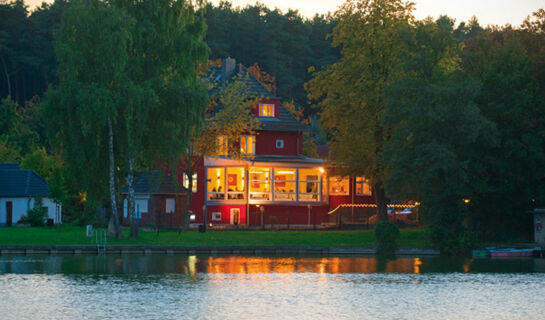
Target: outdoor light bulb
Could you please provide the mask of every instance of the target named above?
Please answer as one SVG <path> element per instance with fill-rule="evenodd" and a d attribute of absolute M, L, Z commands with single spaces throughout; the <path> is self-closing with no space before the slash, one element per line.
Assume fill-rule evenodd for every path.
<path fill-rule="evenodd" d="M 320 167 L 319 170 L 319 172 L 323 174 L 325 172 L 324 168 Z"/>

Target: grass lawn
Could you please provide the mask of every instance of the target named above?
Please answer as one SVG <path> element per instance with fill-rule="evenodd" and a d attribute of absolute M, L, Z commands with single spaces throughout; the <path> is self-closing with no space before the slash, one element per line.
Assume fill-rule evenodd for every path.
<path fill-rule="evenodd" d="M 108 239 L 108 244 L 184 245 L 192 246 L 197 245 L 257 245 L 262 246 L 271 245 L 328 246 L 375 246 L 375 239 L 374 230 L 342 231 L 208 231 L 202 234 L 196 231 L 184 232 L 180 234 L 176 231 L 161 231 L 158 237 L 155 231 L 148 231 L 140 230 L 139 239 L 128 239 L 129 230 L 124 229 L 123 234 L 123 239 Z M 0 228 L 0 245 L 73 245 L 94 244 L 94 239 L 85 237 L 85 228 L 71 225 L 62 225 L 58 231 L 56 227 L 20 227 Z M 402 229 L 398 243 L 399 246 L 430 246 L 429 240 L 426 231 L 419 229 Z"/>

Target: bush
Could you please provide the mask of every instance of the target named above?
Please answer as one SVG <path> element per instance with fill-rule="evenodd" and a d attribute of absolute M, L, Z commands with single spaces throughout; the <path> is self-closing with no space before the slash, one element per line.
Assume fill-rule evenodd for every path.
<path fill-rule="evenodd" d="M 375 234 L 378 245 L 377 248 L 377 255 L 393 255 L 397 248 L 397 240 L 399 236 L 399 230 L 397 226 L 393 223 L 386 221 L 382 221 L 376 224 L 375 230 Z"/>
<path fill-rule="evenodd" d="M 47 208 L 43 206 L 43 203 L 41 198 L 35 198 L 34 201 L 34 207 L 28 212 L 28 216 L 25 217 L 21 219 L 25 223 L 30 223 L 30 225 L 34 227 L 37 226 L 44 226 L 44 220 L 46 215 L 47 209 Z"/>

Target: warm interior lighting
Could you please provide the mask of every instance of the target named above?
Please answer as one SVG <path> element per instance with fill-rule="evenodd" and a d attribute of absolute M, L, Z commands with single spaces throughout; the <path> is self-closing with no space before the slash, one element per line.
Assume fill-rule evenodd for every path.
<path fill-rule="evenodd" d="M 294 174 L 294 171 L 276 171 L 277 174 Z"/>

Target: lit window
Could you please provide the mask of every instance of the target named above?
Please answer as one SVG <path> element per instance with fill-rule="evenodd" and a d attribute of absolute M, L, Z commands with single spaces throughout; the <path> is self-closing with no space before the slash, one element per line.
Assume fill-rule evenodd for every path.
<path fill-rule="evenodd" d="M 344 178 L 339 176 L 335 177 L 331 177 L 329 178 L 329 182 L 330 194 L 333 195 L 349 195 L 349 185 L 350 185 L 348 177 Z"/>
<path fill-rule="evenodd" d="M 251 200 L 271 200 L 270 187 L 270 168 L 251 168 L 249 171 L 250 179 L 249 184 L 250 182 L 249 196 Z"/>
<path fill-rule="evenodd" d="M 274 184 L 275 200 L 280 201 L 296 201 L 296 169 L 290 169 L 280 168 L 274 170 Z"/>
<path fill-rule="evenodd" d="M 320 201 L 320 193 L 321 189 L 320 185 L 321 181 L 321 173 L 319 169 L 299 169 L 299 201 Z"/>
<path fill-rule="evenodd" d="M 206 170 L 208 175 L 207 180 L 207 200 L 244 200 L 245 188 L 245 172 L 244 168 L 210 168 Z"/>
<path fill-rule="evenodd" d="M 245 182 L 245 177 L 244 168 L 227 168 L 227 200 L 244 200 Z"/>
<path fill-rule="evenodd" d="M 241 154 L 255 154 L 255 145 L 256 139 L 255 141 L 255 136 L 241 136 L 240 138 L 240 142 Z"/>
<path fill-rule="evenodd" d="M 194 173 L 192 176 L 192 192 L 197 192 L 197 173 Z M 183 185 L 187 190 L 189 187 L 189 180 L 187 174 L 184 173 L 183 175 L 184 179 L 184 183 Z"/>
<path fill-rule="evenodd" d="M 166 198 L 165 201 L 165 209 L 166 213 L 175 213 L 175 199 L 173 198 Z"/>
<path fill-rule="evenodd" d="M 224 168 L 209 168 L 207 171 L 207 177 L 208 181 L 207 186 L 208 196 L 208 200 L 225 200 L 225 175 Z"/>
<path fill-rule="evenodd" d="M 276 148 L 279 149 L 283 149 L 284 147 L 284 140 L 280 139 L 276 140 Z"/>
<path fill-rule="evenodd" d="M 275 115 L 275 105 L 273 104 L 259 104 L 259 117 L 274 117 Z"/>
<path fill-rule="evenodd" d="M 219 135 L 217 138 L 217 149 L 218 155 L 227 155 L 228 153 L 228 139 L 226 135 Z"/>
<path fill-rule="evenodd" d="M 368 180 L 361 176 L 360 177 L 356 177 L 356 195 L 362 195 L 369 196 L 372 194 L 370 185 Z"/>

